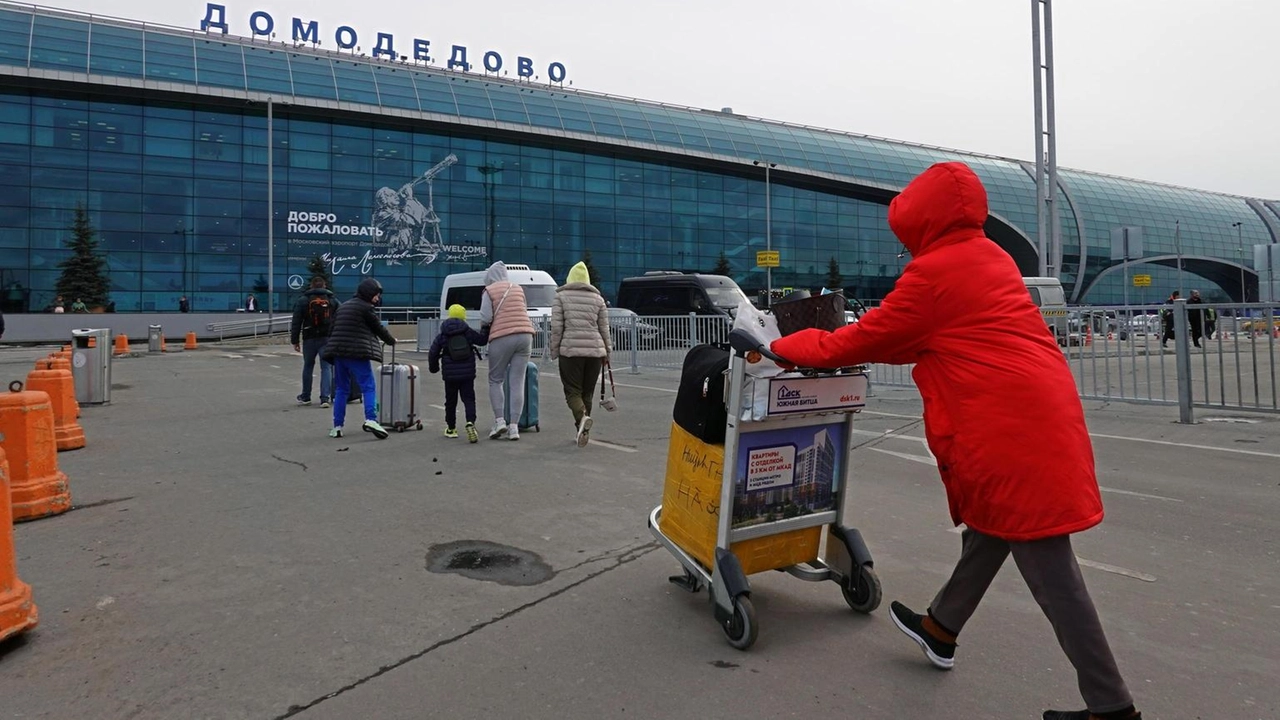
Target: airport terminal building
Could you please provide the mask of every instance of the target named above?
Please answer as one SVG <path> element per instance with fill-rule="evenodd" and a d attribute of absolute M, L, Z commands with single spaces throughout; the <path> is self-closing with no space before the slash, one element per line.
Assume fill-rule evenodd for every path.
<path fill-rule="evenodd" d="M 990 196 L 989 234 L 1032 276 L 1037 267 L 1035 167 L 1026 162 L 745 117 L 729 111 L 685 108 L 568 88 L 564 66 L 517 64 L 492 53 L 472 55 L 470 70 L 450 66 L 407 36 L 394 38 L 401 55 L 357 51 L 355 31 L 253 14 L 246 39 L 213 27 L 197 32 L 0 2 L 0 279 L 8 313 L 50 304 L 77 206 L 85 207 L 106 255 L 117 312 L 175 310 L 185 294 L 197 312 L 241 308 L 248 292 L 263 297 L 272 264 L 277 308 L 288 308 L 314 257 L 330 265 L 339 294 L 351 293 L 362 273 L 383 281 L 387 306 L 436 306 L 444 276 L 502 260 L 548 271 L 559 280 L 588 250 L 606 296 L 613 297 L 622 278 L 658 269 L 711 272 L 723 252 L 735 279 L 749 294 L 766 286 L 756 253 L 766 248 L 766 194 L 771 246 L 780 253 L 773 286 L 820 287 L 834 256 L 848 293 L 873 300 L 887 293 L 905 261 L 886 222 L 886 204 L 911 178 L 937 160 L 964 160 L 982 177 Z M 1280 201 L 1240 197 L 1061 169 L 1056 190 L 1061 238 L 1061 279 L 1071 302 L 1119 302 L 1125 274 L 1112 252 L 1114 233 L 1126 227 L 1142 238 L 1142 252 L 1126 272 L 1152 276 L 1151 287 L 1130 292 L 1134 302 L 1155 302 L 1177 287 L 1180 256 L 1186 284 L 1215 299 L 1241 299 L 1241 268 L 1250 300 L 1257 300 L 1256 254 L 1280 238 Z"/>

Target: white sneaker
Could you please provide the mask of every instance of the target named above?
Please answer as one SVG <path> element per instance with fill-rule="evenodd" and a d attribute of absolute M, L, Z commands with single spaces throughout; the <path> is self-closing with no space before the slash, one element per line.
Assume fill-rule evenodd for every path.
<path fill-rule="evenodd" d="M 576 438 L 577 447 L 584 447 L 588 444 L 589 438 L 589 432 L 594 422 L 590 416 L 584 416 L 578 427 Z"/>
<path fill-rule="evenodd" d="M 507 432 L 508 428 L 504 419 L 496 419 L 489 435 L 489 439 L 497 439 L 503 436 Z"/>
<path fill-rule="evenodd" d="M 508 439 L 514 441 L 519 440 L 519 429 L 517 423 L 513 423 L 508 426 L 507 431 Z"/>

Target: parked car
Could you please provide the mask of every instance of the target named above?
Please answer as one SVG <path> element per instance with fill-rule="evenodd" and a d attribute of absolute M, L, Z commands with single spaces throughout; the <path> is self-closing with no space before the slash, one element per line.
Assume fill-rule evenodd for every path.
<path fill-rule="evenodd" d="M 634 324 L 638 350 L 651 349 L 656 349 L 661 346 L 662 330 L 655 325 L 641 320 L 635 312 L 624 308 L 609 307 L 608 311 L 610 326 L 611 342 L 614 350 L 630 350 L 633 335 L 632 328 Z"/>

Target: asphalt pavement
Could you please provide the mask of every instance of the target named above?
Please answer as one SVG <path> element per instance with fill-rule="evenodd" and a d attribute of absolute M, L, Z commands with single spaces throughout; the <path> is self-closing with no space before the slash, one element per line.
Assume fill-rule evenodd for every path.
<path fill-rule="evenodd" d="M 680 567 L 650 536 L 644 521 L 661 496 L 675 371 L 618 374 L 619 412 L 597 412 L 592 446 L 577 450 L 554 365 L 543 366 L 540 433 L 524 432 L 519 442 L 444 438 L 439 376 L 423 380 L 426 427 L 378 441 L 365 432 L 329 439 L 330 410 L 294 405 L 301 359 L 286 346 L 238 346 L 117 360 L 111 405 L 82 410 L 88 447 L 58 456 L 70 482 L 75 510 L 15 527 L 19 575 L 33 587 L 42 622 L 37 629 L 0 647 L 0 718 L 557 718 L 849 717 L 870 720 L 909 718 L 1037 718 L 1046 707 L 1081 708 L 1072 670 L 1011 562 L 960 639 L 955 671 L 936 672 L 886 616 L 891 598 L 923 610 L 960 551 L 933 463 L 921 440 L 919 397 L 907 390 L 879 389 L 858 421 L 846 515 L 865 535 L 884 586 L 885 604 L 869 617 L 852 613 L 834 583 L 808 583 L 774 572 L 751 576 L 761 635 L 747 653 L 728 647 L 706 601 L 666 582 Z M 1086 402 L 1108 519 L 1074 540 L 1122 671 L 1147 718 L 1273 720 L 1280 716 L 1280 470 L 1280 417 L 1200 412 L 1198 426 L 1177 425 L 1175 408 Z M 0 350 L 0 380 L 24 378 L 38 350 Z M 493 422 L 480 380 L 480 428 Z M 352 404 L 347 428 L 355 428 L 362 408 Z"/>

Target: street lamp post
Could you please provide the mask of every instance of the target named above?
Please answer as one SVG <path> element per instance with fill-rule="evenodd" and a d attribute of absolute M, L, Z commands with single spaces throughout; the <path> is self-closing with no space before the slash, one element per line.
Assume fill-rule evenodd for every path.
<path fill-rule="evenodd" d="M 1243 222 L 1234 222 L 1231 226 L 1237 229 L 1238 239 L 1237 253 L 1240 266 L 1241 298 L 1241 302 L 1248 302 L 1247 293 L 1245 283 L 1244 254 L 1242 235 L 1242 230 Z"/>
<path fill-rule="evenodd" d="M 174 230 L 173 234 L 183 236 L 183 293 L 186 294 L 193 292 L 189 286 L 189 265 L 190 247 L 187 239 L 190 235 L 194 234 L 194 230 L 186 229 L 185 226 L 180 229 Z"/>
<path fill-rule="evenodd" d="M 755 166 L 764 166 L 765 174 L 766 196 L 765 202 L 766 216 L 766 250 L 771 252 L 771 179 L 770 174 L 772 169 L 776 167 L 776 163 L 770 163 L 757 160 L 752 162 Z M 767 306 L 772 306 L 772 267 L 767 265 L 766 270 L 767 296 Z"/>
<path fill-rule="evenodd" d="M 495 164 L 486 164 L 477 168 L 484 180 L 488 208 L 487 219 L 487 250 L 491 260 L 494 253 L 494 241 L 496 221 L 496 204 L 494 199 L 493 176 L 503 171 L 503 166 Z"/>

